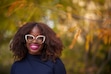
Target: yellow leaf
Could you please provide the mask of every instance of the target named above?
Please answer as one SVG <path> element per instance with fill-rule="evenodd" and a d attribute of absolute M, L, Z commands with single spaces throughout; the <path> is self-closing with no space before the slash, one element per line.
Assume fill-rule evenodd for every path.
<path fill-rule="evenodd" d="M 111 37 L 109 37 L 109 45 L 111 42 Z"/>
<path fill-rule="evenodd" d="M 86 37 L 86 41 L 85 48 L 87 52 L 89 49 L 89 41 L 90 39 L 88 34 Z"/>
<path fill-rule="evenodd" d="M 69 47 L 71 50 L 73 48 L 75 44 L 77 39 L 81 32 L 81 29 L 79 29 L 75 35 L 74 34 L 73 40 L 70 46 Z"/>
<path fill-rule="evenodd" d="M 108 38 L 107 35 L 103 37 L 103 40 L 106 45 L 108 42 Z"/>

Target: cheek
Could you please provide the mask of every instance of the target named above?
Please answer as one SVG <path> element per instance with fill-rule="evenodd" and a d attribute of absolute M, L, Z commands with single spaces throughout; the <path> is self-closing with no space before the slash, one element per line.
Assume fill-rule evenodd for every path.
<path fill-rule="evenodd" d="M 40 45 L 40 49 L 43 49 L 43 45 Z"/>

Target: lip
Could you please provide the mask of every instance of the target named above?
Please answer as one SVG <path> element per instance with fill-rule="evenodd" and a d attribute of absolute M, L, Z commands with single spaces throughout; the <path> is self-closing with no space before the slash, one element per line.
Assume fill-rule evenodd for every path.
<path fill-rule="evenodd" d="M 39 45 L 37 44 L 31 44 L 30 47 L 32 50 L 37 50 L 39 47 Z"/>

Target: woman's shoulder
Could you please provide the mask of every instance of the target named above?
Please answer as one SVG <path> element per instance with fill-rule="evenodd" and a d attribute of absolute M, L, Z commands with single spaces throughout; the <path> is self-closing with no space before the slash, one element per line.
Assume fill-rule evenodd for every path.
<path fill-rule="evenodd" d="M 54 63 L 54 68 L 55 74 L 66 74 L 66 70 L 64 64 L 60 58 L 57 58 L 55 64 Z"/>
<path fill-rule="evenodd" d="M 57 58 L 54 64 L 54 65 L 58 66 L 62 65 L 63 67 L 64 65 L 61 59 L 59 58 Z"/>
<path fill-rule="evenodd" d="M 16 67 L 25 65 L 26 62 L 24 58 L 23 60 L 18 60 L 13 62 L 12 67 L 12 68 L 16 68 Z"/>
<path fill-rule="evenodd" d="M 19 60 L 21 61 L 16 61 L 12 64 L 11 69 L 11 74 L 21 74 L 22 70 L 24 73 L 24 70 L 29 70 L 30 66 L 29 68 L 28 62 L 24 60 Z M 22 72 L 22 74 L 23 74 L 23 73 Z"/>
<path fill-rule="evenodd" d="M 18 66 L 20 66 L 20 65 L 19 61 L 15 61 L 12 65 L 11 67 L 11 71 L 10 74 L 15 74 L 15 71 Z"/>
<path fill-rule="evenodd" d="M 53 68 L 57 69 L 61 68 L 64 69 L 65 68 L 64 64 L 60 58 L 56 58 L 55 62 L 54 62 L 50 60 L 49 60 L 46 62 L 44 63 L 47 64 L 49 66 L 53 66 Z"/>

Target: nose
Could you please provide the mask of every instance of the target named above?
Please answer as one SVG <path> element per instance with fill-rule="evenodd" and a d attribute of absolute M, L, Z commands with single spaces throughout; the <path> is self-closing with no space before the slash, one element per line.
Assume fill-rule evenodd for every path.
<path fill-rule="evenodd" d="M 35 39 L 32 40 L 33 43 L 37 43 L 37 40 Z"/>

